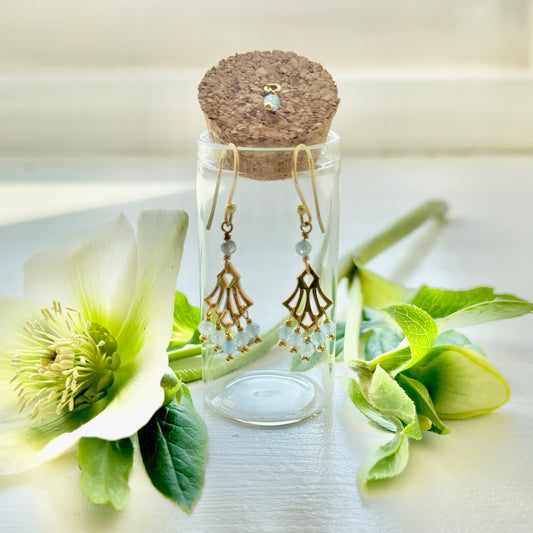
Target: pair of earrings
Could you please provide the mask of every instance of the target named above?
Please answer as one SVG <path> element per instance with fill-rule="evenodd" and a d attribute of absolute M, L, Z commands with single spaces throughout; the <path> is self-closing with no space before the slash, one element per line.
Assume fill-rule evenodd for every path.
<path fill-rule="evenodd" d="M 207 308 L 204 319 L 199 325 L 200 339 L 203 343 L 210 342 L 216 352 L 224 353 L 227 361 L 232 361 L 237 354 L 247 352 L 251 344 L 261 342 L 260 326 L 250 318 L 248 310 L 253 304 L 242 288 L 239 275 L 231 262 L 231 256 L 236 250 L 236 244 L 231 237 L 233 229 L 233 218 L 236 208 L 232 201 L 239 171 L 239 161 L 238 150 L 234 144 L 230 144 L 223 151 L 212 205 L 206 228 L 211 229 L 222 173 L 222 163 L 229 147 L 233 150 L 233 163 L 234 177 L 228 198 L 221 228 L 224 235 L 221 247 L 224 260 L 224 266 L 217 276 L 217 281 L 213 290 L 204 298 Z M 308 147 L 302 144 L 294 149 L 292 175 L 301 204 L 297 208 L 302 238 L 295 246 L 296 252 L 302 257 L 304 268 L 297 277 L 296 289 L 281 303 L 290 312 L 284 324 L 277 328 L 277 334 L 280 346 L 288 346 L 292 354 L 299 354 L 302 361 L 307 362 L 313 354 L 325 350 L 326 341 L 335 339 L 335 326 L 326 312 L 333 303 L 324 293 L 320 284 L 320 277 L 311 266 L 309 257 L 312 247 L 309 238 L 312 228 L 312 217 L 298 182 L 297 171 L 298 154 L 300 149 L 306 150 L 317 217 L 321 231 L 325 232 L 320 212 L 314 174 L 314 165 L 311 153 Z"/>

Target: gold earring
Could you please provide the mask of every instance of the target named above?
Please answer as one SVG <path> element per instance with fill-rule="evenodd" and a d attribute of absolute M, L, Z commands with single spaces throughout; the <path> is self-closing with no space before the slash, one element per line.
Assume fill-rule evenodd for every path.
<path fill-rule="evenodd" d="M 325 232 L 320 212 L 314 172 L 314 164 L 310 149 L 302 143 L 294 149 L 292 174 L 295 186 L 301 202 L 297 209 L 302 237 L 295 247 L 298 254 L 303 258 L 304 268 L 297 277 L 297 284 L 290 296 L 283 301 L 283 305 L 289 310 L 289 315 L 285 323 L 276 330 L 280 346 L 289 346 L 291 353 L 300 355 L 302 361 L 307 362 L 317 352 L 322 352 L 325 348 L 326 341 L 335 339 L 335 325 L 330 319 L 326 311 L 332 304 L 332 300 L 326 296 L 320 284 L 320 277 L 311 266 L 309 257 L 312 247 L 309 241 L 309 236 L 312 230 L 312 217 L 298 182 L 297 171 L 298 152 L 301 148 L 306 151 L 317 218 L 322 233 Z"/>
<path fill-rule="evenodd" d="M 220 186 L 223 167 L 223 162 L 229 148 L 233 149 L 233 165 L 234 177 L 228 198 L 221 228 L 224 234 L 221 250 L 224 258 L 224 268 L 218 273 L 215 288 L 203 299 L 207 306 L 205 317 L 198 327 L 202 344 L 210 342 L 216 352 L 224 352 L 227 361 L 231 361 L 237 353 L 248 351 L 248 344 L 261 342 L 259 325 L 251 320 L 247 309 L 252 306 L 253 302 L 242 289 L 239 274 L 231 262 L 231 256 L 237 249 L 236 243 L 230 238 L 233 230 L 233 216 L 237 208 L 232 202 L 239 172 L 239 156 L 237 148 L 232 142 L 222 152 L 213 201 L 206 227 L 210 231 L 214 215 Z"/>

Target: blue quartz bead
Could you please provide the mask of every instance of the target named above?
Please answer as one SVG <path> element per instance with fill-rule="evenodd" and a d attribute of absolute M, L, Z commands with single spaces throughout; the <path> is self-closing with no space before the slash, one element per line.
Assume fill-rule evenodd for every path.
<path fill-rule="evenodd" d="M 277 336 L 279 340 L 286 341 L 291 333 L 293 329 L 289 326 L 285 324 L 277 328 Z"/>
<path fill-rule="evenodd" d="M 221 345 L 225 342 L 226 338 L 226 333 L 222 330 L 215 330 L 212 334 L 211 332 L 210 338 L 211 342 L 216 345 Z"/>
<path fill-rule="evenodd" d="M 260 327 L 257 323 L 253 322 L 250 323 L 246 325 L 245 331 L 249 336 L 250 337 L 258 337 L 260 333 Z"/>
<path fill-rule="evenodd" d="M 225 255 L 229 256 L 233 254 L 236 250 L 237 249 L 236 244 L 233 240 L 228 240 L 223 242 L 221 246 L 221 250 L 224 254 Z"/>
<path fill-rule="evenodd" d="M 308 256 L 311 251 L 312 247 L 310 243 L 307 239 L 303 239 L 296 244 L 295 248 L 298 254 L 303 257 Z"/>
<path fill-rule="evenodd" d="M 311 341 L 315 347 L 322 346 L 325 344 L 326 340 L 326 334 L 322 331 L 318 332 L 316 332 L 312 333 L 311 337 Z"/>
<path fill-rule="evenodd" d="M 272 112 L 277 112 L 280 108 L 280 101 L 279 97 L 275 94 L 267 94 L 263 99 L 263 104 L 266 109 Z"/>
<path fill-rule="evenodd" d="M 234 340 L 226 340 L 222 345 L 222 351 L 228 355 L 234 355 L 238 350 L 236 343 Z"/>
<path fill-rule="evenodd" d="M 303 357 L 311 357 L 315 352 L 315 346 L 311 343 L 307 343 L 308 342 L 305 343 L 299 347 L 299 354 Z"/>
<path fill-rule="evenodd" d="M 304 341 L 303 336 L 299 333 L 295 331 L 292 331 L 289 335 L 287 339 L 287 341 L 288 345 L 292 347 L 296 347 L 300 346 L 303 342 Z"/>
<path fill-rule="evenodd" d="M 330 335 L 335 334 L 335 325 L 332 321 L 328 321 L 323 323 L 320 328 L 323 333 L 327 336 Z"/>
<path fill-rule="evenodd" d="M 203 335 L 207 337 L 214 331 L 214 327 L 211 321 L 207 320 L 203 320 L 198 326 L 198 329 L 201 335 Z"/>
<path fill-rule="evenodd" d="M 240 349 L 249 344 L 250 336 L 246 331 L 240 331 L 235 335 L 234 340 L 236 345 L 238 349 Z"/>

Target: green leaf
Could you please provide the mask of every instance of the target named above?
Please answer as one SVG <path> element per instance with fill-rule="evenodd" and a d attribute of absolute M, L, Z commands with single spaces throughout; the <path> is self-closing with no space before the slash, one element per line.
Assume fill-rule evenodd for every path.
<path fill-rule="evenodd" d="M 496 299 L 493 288 L 487 287 L 480 287 L 464 290 L 449 290 L 445 289 L 431 288 L 426 285 L 422 285 L 416 292 L 409 303 L 417 306 L 424 310 L 435 319 L 443 318 L 464 308 L 479 303 Z"/>
<path fill-rule="evenodd" d="M 439 326 L 439 331 L 480 324 L 485 322 L 516 317 L 533 311 L 533 304 L 509 294 L 495 294 L 493 289 L 489 287 L 480 287 L 459 291 L 430 288 L 424 285 L 419 288 L 409 303 L 423 309 L 435 319 L 440 319 Z"/>
<path fill-rule="evenodd" d="M 462 334 L 454 330 L 447 330 L 440 334 L 434 344 L 434 346 L 445 345 L 461 346 L 474 351 L 480 354 L 485 357 L 487 357 L 482 347 L 476 344 L 472 344 L 468 338 Z"/>
<path fill-rule="evenodd" d="M 508 400 L 510 392 L 506 381 L 494 366 L 478 353 L 465 347 L 443 345 L 435 347 L 413 366 L 404 371 L 407 376 L 419 381 L 427 388 L 438 416 L 447 419 L 462 419 L 487 413 L 501 406 Z"/>
<path fill-rule="evenodd" d="M 357 476 L 359 481 L 363 487 L 367 486 L 369 482 L 390 478 L 399 475 L 405 468 L 407 464 L 409 455 L 408 446 L 408 437 L 401 433 L 397 433 L 392 440 L 380 447 L 367 458 L 361 465 L 358 470 Z"/>
<path fill-rule="evenodd" d="M 321 352 L 315 351 L 308 361 L 303 361 L 298 353 L 293 354 L 291 361 L 291 366 L 290 370 L 298 372 L 304 372 L 309 370 L 318 364 L 322 359 L 322 358 L 327 356 L 326 351 Z"/>
<path fill-rule="evenodd" d="M 393 432 L 397 429 L 395 425 L 384 417 L 369 404 L 362 393 L 359 383 L 352 378 L 340 377 L 338 379 L 344 390 L 355 406 L 368 420 L 388 431 Z"/>
<path fill-rule="evenodd" d="M 399 304 L 383 309 L 395 320 L 402 330 L 409 343 L 413 361 L 420 359 L 433 345 L 438 335 L 438 326 L 428 313 L 421 309 L 413 305 L 405 304 Z"/>
<path fill-rule="evenodd" d="M 415 405 L 409 397 L 396 381 L 385 371 L 378 365 L 373 375 L 371 383 L 367 393 L 367 399 L 373 408 L 374 408 L 389 420 L 398 419 L 403 425 L 397 429 L 403 430 L 404 434 L 408 435 L 417 440 L 421 438 L 421 432 L 418 423 Z"/>
<path fill-rule="evenodd" d="M 393 377 L 404 368 L 412 362 L 412 357 L 409 345 L 380 355 L 376 357 L 369 363 L 369 367 L 374 371 L 378 365 L 391 375 Z"/>
<path fill-rule="evenodd" d="M 154 486 L 163 494 L 175 502 L 188 512 L 192 510 L 199 497 L 204 480 L 204 466 L 207 449 L 207 431 L 205 423 L 194 408 L 189 390 L 186 386 L 182 385 L 182 397 L 179 405 L 174 401 L 157 411 L 147 425 L 138 432 L 139 441 L 142 458 L 147 472 Z"/>
<path fill-rule="evenodd" d="M 368 339 L 365 348 L 365 359 L 370 360 L 386 352 L 392 351 L 400 344 L 404 337 L 398 329 L 389 325 L 384 325 L 384 326 L 374 330 Z"/>
<path fill-rule="evenodd" d="M 364 307 L 362 311 L 362 318 L 360 328 L 360 336 L 370 331 L 371 332 L 378 328 L 383 326 L 387 324 L 386 315 L 382 311 L 374 309 L 368 307 Z"/>
<path fill-rule="evenodd" d="M 428 419 L 430 424 L 428 430 L 432 431 L 439 434 L 445 434 L 449 433 L 449 429 L 447 427 L 440 419 L 435 410 L 429 393 L 424 385 L 420 382 L 414 379 L 408 377 L 402 374 L 397 374 L 396 379 L 397 381 L 414 403 L 418 417 L 422 416 Z"/>
<path fill-rule="evenodd" d="M 444 345 L 464 346 L 470 344 L 471 342 L 467 337 L 460 333 L 454 330 L 447 330 L 439 335 L 433 345 L 433 346 Z"/>
<path fill-rule="evenodd" d="M 524 300 L 500 298 L 492 301 L 478 303 L 464 308 L 446 317 L 439 322 L 439 330 L 442 331 L 459 327 L 466 327 L 481 324 L 487 322 L 517 317 L 529 313 L 533 310 L 533 304 Z"/>
<path fill-rule="evenodd" d="M 194 343 L 199 343 L 199 335 L 197 329 L 200 319 L 200 311 L 197 307 L 190 305 L 185 295 L 176 290 L 174 305 L 173 328 L 172 336 L 168 349 L 173 350 L 177 349 L 187 344 Z"/>
<path fill-rule="evenodd" d="M 133 463 L 133 446 L 131 440 L 127 438 L 116 441 L 108 441 L 97 438 L 81 438 L 78 445 L 78 463 L 82 473 L 80 479 L 80 486 L 84 494 L 94 504 L 111 504 L 115 509 L 120 510 L 124 508 L 128 501 L 130 490 L 128 484 L 129 473 Z"/>
<path fill-rule="evenodd" d="M 358 273 L 361 281 L 361 289 L 363 296 L 364 305 L 368 307 L 379 308 L 388 306 L 408 301 L 412 298 L 415 291 L 389 281 L 372 272 L 361 267 L 357 266 Z"/>

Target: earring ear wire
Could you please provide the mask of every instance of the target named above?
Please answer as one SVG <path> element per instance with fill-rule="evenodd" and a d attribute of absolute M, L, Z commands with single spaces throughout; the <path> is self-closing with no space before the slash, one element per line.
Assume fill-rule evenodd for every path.
<path fill-rule="evenodd" d="M 239 170 L 239 157 L 238 150 L 235 144 L 229 143 L 222 151 L 219 169 L 215 189 L 212 205 L 206 226 L 206 230 L 210 230 L 214 216 L 221 183 L 221 178 L 223 170 L 223 163 L 229 149 L 233 149 L 233 165 L 234 177 L 228 198 L 226 203 L 225 222 L 231 217 L 232 212 L 230 213 L 232 209 L 230 206 L 233 206 L 233 212 L 236 208 L 231 202 L 236 186 Z"/>
<path fill-rule="evenodd" d="M 301 149 L 305 150 L 307 157 L 309 171 L 311 179 L 311 183 L 317 219 L 322 233 L 325 233 L 325 229 L 323 223 L 320 211 L 314 171 L 314 163 L 311 151 L 307 145 L 303 144 L 299 144 L 295 149 L 293 153 L 293 163 L 292 174 L 297 192 L 304 208 L 311 221 L 311 215 L 299 184 L 297 174 L 298 156 Z"/>

